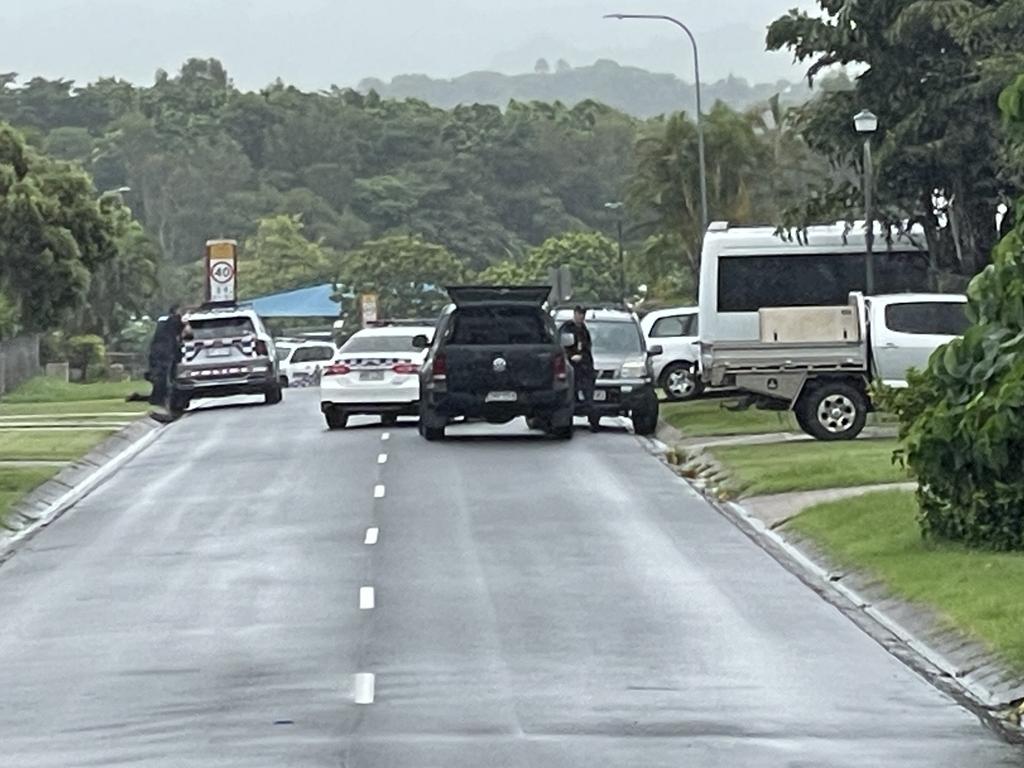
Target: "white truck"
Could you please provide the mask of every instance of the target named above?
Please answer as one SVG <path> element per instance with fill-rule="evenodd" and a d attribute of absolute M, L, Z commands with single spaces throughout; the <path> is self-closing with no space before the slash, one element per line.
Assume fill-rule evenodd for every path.
<path fill-rule="evenodd" d="M 725 223 L 714 223 L 707 232 L 702 255 L 700 294 L 701 379 L 709 386 L 734 388 L 744 395 L 744 404 L 772 410 L 792 410 L 802 430 L 820 440 L 849 440 L 861 433 L 871 407 L 869 385 L 876 380 L 891 386 L 904 386 L 908 368 L 924 368 L 932 352 L 966 330 L 965 296 L 922 293 L 928 282 L 928 259 L 922 231 L 914 230 L 892 236 L 876 228 L 875 285 L 883 293 L 865 298 L 866 266 L 863 225 L 809 227 L 790 239 L 769 228 L 731 228 Z"/>

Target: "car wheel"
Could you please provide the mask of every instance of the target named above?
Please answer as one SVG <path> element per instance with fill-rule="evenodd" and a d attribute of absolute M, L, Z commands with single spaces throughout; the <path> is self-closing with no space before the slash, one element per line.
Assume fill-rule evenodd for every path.
<path fill-rule="evenodd" d="M 648 436 L 656 434 L 659 418 L 659 405 L 657 397 L 653 390 L 646 391 L 640 404 L 632 410 L 631 415 L 634 431 L 637 435 Z"/>
<path fill-rule="evenodd" d="M 168 409 L 175 418 L 179 416 L 187 410 L 190 404 L 191 396 L 187 393 L 173 391 L 170 396 L 168 405 Z"/>
<path fill-rule="evenodd" d="M 267 389 L 264 395 L 264 400 L 265 404 L 270 405 L 277 404 L 281 402 L 283 398 L 281 386 L 278 382 Z"/>
<path fill-rule="evenodd" d="M 445 422 L 439 418 L 438 415 L 425 406 L 421 404 L 419 416 L 419 432 L 426 440 L 431 442 L 443 440 L 445 436 Z"/>
<path fill-rule="evenodd" d="M 662 375 L 662 388 L 668 400 L 676 402 L 694 399 L 702 394 L 704 386 L 697 375 L 694 366 L 688 363 L 678 362 L 668 365 Z"/>
<path fill-rule="evenodd" d="M 340 408 L 331 408 L 324 413 L 327 425 L 330 430 L 344 429 L 347 425 L 349 415 L 346 411 Z"/>
<path fill-rule="evenodd" d="M 282 388 L 289 388 L 289 381 L 287 376 L 279 376 L 279 386 Z"/>
<path fill-rule="evenodd" d="M 862 391 L 852 385 L 841 381 L 831 382 L 826 381 L 806 390 L 796 404 L 797 422 L 805 432 L 820 441 L 838 441 L 855 439 L 862 431 L 866 423 L 869 404 L 867 398 Z"/>
<path fill-rule="evenodd" d="M 398 420 L 398 416 L 394 414 L 385 414 L 381 415 L 381 425 L 388 426 L 393 426 L 397 424 Z"/>

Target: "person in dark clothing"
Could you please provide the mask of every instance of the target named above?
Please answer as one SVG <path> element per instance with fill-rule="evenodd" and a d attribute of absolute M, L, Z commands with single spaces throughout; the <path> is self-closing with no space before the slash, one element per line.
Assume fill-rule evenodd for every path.
<path fill-rule="evenodd" d="M 152 392 L 149 398 L 149 403 L 156 406 L 167 407 L 176 366 L 180 360 L 182 339 L 186 328 L 178 307 L 173 305 L 169 311 L 168 316 L 159 320 L 150 345 L 148 377 L 152 385 Z"/>
<path fill-rule="evenodd" d="M 585 322 L 586 313 L 582 306 L 575 306 L 573 315 L 573 319 L 564 323 L 559 332 L 563 334 L 571 334 L 574 340 L 572 345 L 565 349 L 573 366 L 577 399 L 582 400 L 592 431 L 596 431 L 600 420 L 593 410 L 593 396 L 595 387 L 596 375 L 594 364 L 592 338 Z"/>

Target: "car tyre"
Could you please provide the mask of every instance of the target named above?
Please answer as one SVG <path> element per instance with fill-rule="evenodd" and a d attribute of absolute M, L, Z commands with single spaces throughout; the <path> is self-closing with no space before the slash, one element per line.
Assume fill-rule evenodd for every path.
<path fill-rule="evenodd" d="M 860 434 L 866 423 L 870 403 L 862 390 L 848 383 L 840 381 L 824 381 L 804 391 L 795 407 L 797 422 L 805 432 L 820 441 L 836 441 L 853 440 Z"/>
<path fill-rule="evenodd" d="M 704 385 L 697 374 L 695 365 L 683 362 L 676 362 L 667 366 L 662 374 L 661 385 L 668 401 L 681 402 L 691 400 L 700 396 L 704 390 Z"/>
<path fill-rule="evenodd" d="M 659 420 L 659 402 L 653 389 L 649 389 L 644 393 L 641 403 L 632 409 L 631 417 L 635 434 L 643 436 L 650 436 L 656 433 Z"/>
<path fill-rule="evenodd" d="M 395 414 L 381 414 L 381 424 L 384 426 L 395 426 L 398 422 L 398 416 Z"/>
<path fill-rule="evenodd" d="M 188 409 L 191 399 L 191 394 L 178 391 L 172 391 L 168 404 L 168 409 L 174 418 L 178 417 Z"/>
<path fill-rule="evenodd" d="M 279 404 L 283 398 L 281 386 L 279 382 L 276 382 L 266 390 L 264 396 L 264 403 L 267 405 Z"/>
<path fill-rule="evenodd" d="M 550 420 L 542 419 L 542 423 L 545 430 L 553 437 L 560 440 L 568 440 L 572 438 L 574 434 L 573 418 L 574 416 L 574 405 L 570 405 L 569 407 L 561 411 L 557 411 L 552 414 Z"/>
<path fill-rule="evenodd" d="M 283 375 L 279 377 L 279 385 L 282 389 L 289 387 L 289 381 L 287 377 Z"/>
<path fill-rule="evenodd" d="M 419 432 L 427 441 L 432 442 L 443 440 L 445 437 L 445 423 L 432 410 L 421 404 L 419 418 Z"/>
<path fill-rule="evenodd" d="M 334 407 L 324 412 L 326 422 L 329 429 L 333 430 L 344 429 L 347 425 L 349 415 L 344 409 Z"/>

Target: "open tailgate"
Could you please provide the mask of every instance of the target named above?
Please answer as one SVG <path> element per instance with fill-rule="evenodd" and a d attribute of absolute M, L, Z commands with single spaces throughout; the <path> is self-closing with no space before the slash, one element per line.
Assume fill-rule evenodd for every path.
<path fill-rule="evenodd" d="M 445 288 L 449 296 L 456 305 L 460 307 L 473 305 L 497 303 L 504 304 L 522 304 L 540 307 L 547 301 L 551 293 L 551 286 L 454 286 Z"/>

